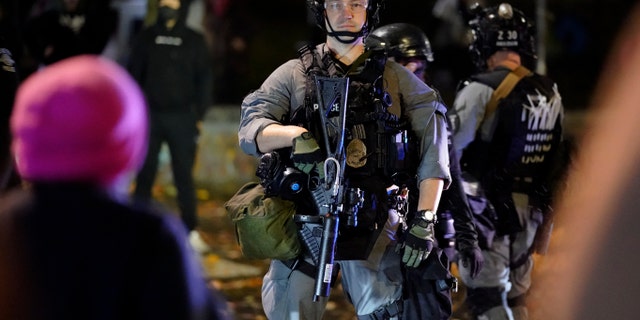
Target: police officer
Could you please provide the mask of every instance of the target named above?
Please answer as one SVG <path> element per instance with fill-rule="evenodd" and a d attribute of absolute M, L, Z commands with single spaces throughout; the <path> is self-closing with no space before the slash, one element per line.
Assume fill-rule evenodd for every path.
<path fill-rule="evenodd" d="M 528 314 L 525 303 L 525 297 L 531 285 L 532 257 L 534 238 L 545 218 L 549 218 L 553 184 L 558 179 L 550 174 L 558 163 L 562 134 L 563 107 L 557 85 L 548 77 L 531 72 L 528 68 L 535 62 L 535 31 L 527 16 L 507 3 L 476 10 L 477 18 L 470 22 L 474 38 L 469 50 L 480 72 L 463 83 L 456 96 L 453 109 L 448 114 L 453 125 L 454 145 L 461 156 L 461 169 L 480 184 L 495 212 L 494 222 L 496 235 L 488 248 L 482 248 L 486 263 L 477 278 L 471 279 L 468 268 L 460 267 L 460 275 L 468 289 L 466 301 L 471 312 L 479 319 L 528 319 Z"/>
<path fill-rule="evenodd" d="M 242 104 L 242 115 L 239 131 L 239 143 L 244 152 L 257 156 L 276 150 L 287 150 L 291 165 L 312 178 L 313 183 L 305 184 L 310 190 L 297 198 L 297 215 L 317 215 L 323 208 L 305 204 L 317 202 L 311 195 L 324 187 L 326 180 L 335 180 L 336 165 L 325 161 L 337 138 L 343 134 L 345 150 L 343 187 L 347 190 L 360 190 L 362 200 L 357 211 L 358 224 L 348 224 L 349 219 L 340 219 L 335 260 L 341 272 L 343 288 L 360 319 L 397 319 L 402 313 L 402 263 L 408 268 L 415 268 L 435 258 L 433 227 L 442 189 L 448 186 L 450 179 L 446 141 L 445 107 L 439 102 L 437 93 L 399 64 L 386 60 L 384 52 L 365 47 L 364 39 L 377 22 L 382 0 L 311 0 L 307 2 L 315 16 L 317 23 L 326 33 L 326 42 L 300 49 L 300 59 L 290 60 L 276 69 L 258 89 L 245 97 Z M 327 302 L 324 296 L 314 297 L 315 273 L 306 271 L 308 265 L 314 266 L 312 246 L 306 246 L 303 254 L 294 261 L 272 260 L 263 282 L 262 304 L 269 319 L 321 319 Z M 328 93 L 321 87 L 316 87 L 316 76 L 337 80 L 349 78 L 348 88 L 345 104 L 331 104 L 328 113 L 315 111 L 325 109 L 320 97 Z M 412 189 L 416 199 L 407 217 L 402 217 L 390 205 L 388 190 L 406 185 Z M 401 238 L 401 250 L 395 252 L 398 224 L 405 218 L 407 226 Z M 322 127 L 323 117 L 333 125 L 342 111 L 346 113 L 345 126 Z M 399 134 L 416 142 L 413 152 L 400 152 L 411 146 L 402 139 L 396 139 Z M 411 178 L 403 184 L 394 179 L 402 176 Z M 312 223 L 301 223 L 300 228 L 311 228 Z M 410 165 L 409 155 L 419 156 Z"/>
<path fill-rule="evenodd" d="M 442 202 L 437 213 L 438 219 L 436 226 L 436 236 L 439 247 L 443 249 L 452 263 L 456 258 L 455 247 L 459 253 L 461 261 L 469 268 L 471 277 L 475 277 L 481 269 L 484 261 L 478 245 L 477 234 L 472 220 L 471 213 L 461 181 L 459 165 L 452 145 L 450 129 L 448 142 L 452 181 L 450 188 L 442 192 Z M 429 63 L 434 61 L 434 57 L 428 37 L 419 27 L 406 23 L 394 23 L 378 27 L 371 33 L 371 37 L 379 37 L 383 42 L 390 57 L 411 71 L 418 77 L 428 83 L 426 71 Z M 442 308 L 451 308 L 450 302 Z"/>
<path fill-rule="evenodd" d="M 441 205 L 438 211 L 438 221 L 436 231 L 439 247 L 444 248 L 453 248 L 455 244 L 466 260 L 472 261 L 472 273 L 476 274 L 482 265 L 482 257 L 477 254 L 478 247 L 476 230 L 471 219 L 471 214 L 461 182 L 458 163 L 455 159 L 454 149 L 449 138 L 449 153 L 451 164 L 452 183 L 450 188 L 443 192 Z M 429 40 L 423 31 L 417 26 L 406 23 L 393 23 L 377 28 L 372 32 L 372 36 L 380 37 L 386 43 L 388 55 L 411 71 L 418 77 L 428 83 L 426 71 L 429 63 L 434 61 L 433 54 Z M 449 258 L 454 259 L 454 253 L 448 252 Z"/>
<path fill-rule="evenodd" d="M 192 173 L 195 160 L 199 130 L 197 126 L 210 104 L 212 79 L 208 49 L 202 34 L 188 28 L 185 23 L 186 6 L 179 0 L 158 0 L 158 18 L 156 24 L 144 29 L 138 36 L 133 46 L 128 64 L 128 70 L 141 86 L 149 103 L 150 115 L 150 140 L 146 160 L 136 179 L 135 198 L 139 200 L 151 199 L 151 191 L 157 171 L 158 157 L 162 143 L 167 142 L 170 153 L 173 177 L 177 191 L 178 203 L 183 220 L 188 229 L 194 231 L 197 224 L 195 188 Z"/>

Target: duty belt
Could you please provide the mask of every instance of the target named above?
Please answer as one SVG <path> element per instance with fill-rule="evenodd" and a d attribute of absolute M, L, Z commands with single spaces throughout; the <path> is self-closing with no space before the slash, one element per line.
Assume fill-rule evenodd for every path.
<path fill-rule="evenodd" d="M 398 316 L 398 317 L 402 314 L 403 310 L 403 300 L 397 300 L 385 306 L 378 309 L 372 313 L 362 316 L 358 316 L 358 320 L 388 320 L 393 317 Z"/>

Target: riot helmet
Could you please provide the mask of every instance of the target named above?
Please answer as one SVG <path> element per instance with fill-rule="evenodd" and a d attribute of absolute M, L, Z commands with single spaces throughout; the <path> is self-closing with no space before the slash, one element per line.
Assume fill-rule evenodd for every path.
<path fill-rule="evenodd" d="M 472 32 L 472 41 L 469 47 L 470 52 L 477 68 L 481 70 L 486 69 L 486 60 L 497 51 L 502 50 L 510 50 L 516 52 L 527 61 L 532 62 L 536 60 L 535 43 L 535 31 L 533 26 L 529 19 L 524 15 L 522 11 L 512 7 L 509 3 L 502 3 L 500 5 L 484 9 L 480 8 L 475 9 L 476 18 L 468 22 Z"/>
<path fill-rule="evenodd" d="M 327 35 L 336 38 L 339 42 L 346 43 L 350 43 L 354 38 L 361 37 L 366 37 L 369 33 L 379 22 L 380 9 L 382 9 L 384 4 L 384 0 L 368 0 L 366 12 L 367 12 L 367 16 L 365 24 L 359 32 L 338 31 L 334 31 L 332 26 L 327 22 L 325 8 L 325 4 L 326 0 L 307 0 L 307 4 L 315 18 L 317 26 L 321 28 Z M 328 24 L 329 30 L 326 29 Z M 347 39 L 342 38 L 347 36 Z"/>
<path fill-rule="evenodd" d="M 425 33 L 418 27 L 414 25 L 406 23 L 394 23 L 382 26 L 372 31 L 371 35 L 380 38 L 389 56 L 396 59 L 421 58 L 429 62 L 433 62 L 433 52 L 429 41 Z"/>

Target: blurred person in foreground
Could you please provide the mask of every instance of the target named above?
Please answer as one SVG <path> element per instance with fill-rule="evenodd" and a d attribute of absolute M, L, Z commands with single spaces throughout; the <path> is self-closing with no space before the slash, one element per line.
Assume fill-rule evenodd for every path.
<path fill-rule="evenodd" d="M 471 270 L 459 264 L 461 277 L 467 289 L 466 305 L 475 319 L 528 319 L 526 300 L 531 283 L 531 274 L 534 262 L 532 255 L 535 252 L 543 254 L 550 232 L 552 197 L 561 175 L 563 106 L 557 84 L 549 78 L 528 70 L 535 60 L 535 31 L 527 16 L 507 3 L 487 8 L 475 8 L 476 19 L 470 21 L 474 39 L 469 47 L 479 72 L 463 83 L 448 114 L 453 127 L 453 141 L 459 155 L 467 192 L 476 196 L 486 196 L 487 204 L 482 213 L 494 226 L 495 236 L 487 235 L 488 242 L 482 247 L 485 263 L 484 267 L 475 278 L 471 277 Z"/>
<path fill-rule="evenodd" d="M 128 204 L 128 188 L 132 174 L 142 163 L 146 149 L 147 135 L 147 116 L 144 98 L 138 86 L 126 71 L 113 62 L 96 56 L 82 55 L 56 63 L 26 79 L 18 91 L 11 126 L 13 136 L 12 149 L 16 158 L 17 170 L 29 186 L 10 193 L 0 200 L 0 256 L 4 257 L 0 271 L 0 319 L 230 319 L 225 302 L 214 289 L 207 287 L 202 272 L 187 243 L 186 229 L 176 216 L 140 205 L 135 207 Z"/>
<path fill-rule="evenodd" d="M 324 205 L 314 194 L 326 192 L 327 186 L 339 180 L 345 193 L 353 194 L 339 220 L 335 253 L 335 263 L 341 275 L 342 286 L 359 319 L 405 319 L 404 270 L 431 270 L 420 274 L 430 280 L 440 280 L 444 290 L 451 289 L 452 281 L 442 262 L 448 259 L 435 245 L 434 225 L 441 192 L 450 182 L 449 163 L 446 140 L 446 109 L 440 102 L 437 93 L 400 64 L 387 59 L 383 49 L 365 45 L 365 38 L 377 23 L 384 0 L 337 0 L 311 1 L 306 2 L 313 12 L 317 24 L 326 34 L 325 42 L 299 49 L 300 58 L 287 61 L 275 70 L 259 88 L 244 98 L 239 133 L 239 143 L 245 153 L 258 156 L 275 151 L 283 152 L 284 163 L 297 169 L 310 183 L 303 183 L 307 192 L 295 196 L 296 215 L 301 223 L 297 225 L 302 235 L 307 231 L 313 237 L 303 237 L 308 245 L 299 256 L 286 260 L 272 259 L 262 287 L 262 300 L 265 312 L 270 319 L 321 319 L 328 300 L 320 294 L 314 296 L 314 284 L 326 281 L 317 277 L 316 268 L 324 269 L 328 266 L 315 262 L 315 248 L 320 245 L 320 235 L 326 231 Z M 344 137 L 344 151 L 339 157 L 331 149 Z M 327 158 L 334 156 L 344 165 L 344 179 L 339 177 L 341 169 Z M 402 194 L 394 194 L 394 187 L 408 189 L 409 200 L 406 204 Z M 321 83 L 337 83 L 329 88 L 315 84 L 314 79 Z M 331 112 L 318 111 L 319 106 L 330 108 Z M 324 120 L 330 123 L 329 128 L 322 129 Z M 323 104 L 320 95 L 329 97 Z M 327 278 L 337 275 L 329 271 Z M 431 311 L 438 314 L 437 305 Z M 330 107 L 323 105 L 335 101 Z"/>
<path fill-rule="evenodd" d="M 640 284 L 637 267 L 640 263 L 640 257 L 637 253 L 637 245 L 640 241 L 640 210 L 640 141 L 638 132 L 640 91 L 637 86 L 640 76 L 640 5 L 636 5 L 627 17 L 605 62 L 589 108 L 585 110 L 589 113 L 577 146 L 576 154 L 563 191 L 556 204 L 557 230 L 551 242 L 543 271 L 537 275 L 538 281 L 531 293 L 544 298 L 544 304 L 537 304 L 539 319 L 566 320 L 636 319 L 640 313 L 637 294 Z"/>
<path fill-rule="evenodd" d="M 158 16 L 155 24 L 144 29 L 135 37 L 127 67 L 130 73 L 142 88 L 149 106 L 150 132 L 148 151 L 144 163 L 136 178 L 136 184 L 133 196 L 137 200 L 147 201 L 152 198 L 152 189 L 157 175 L 160 151 L 163 143 L 167 144 L 170 154 L 173 179 L 177 192 L 177 201 L 182 220 L 190 231 L 195 231 L 197 226 L 197 206 L 193 173 L 199 133 L 198 126 L 211 102 L 212 88 L 212 79 L 209 52 L 202 34 L 191 29 L 185 24 L 188 0 L 149 0 L 158 2 Z"/>

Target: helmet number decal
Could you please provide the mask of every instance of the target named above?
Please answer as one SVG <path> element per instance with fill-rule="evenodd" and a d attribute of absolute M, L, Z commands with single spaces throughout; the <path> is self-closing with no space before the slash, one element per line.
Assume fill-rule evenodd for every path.
<path fill-rule="evenodd" d="M 499 30 L 498 33 L 498 40 L 517 40 L 518 38 L 518 32 L 515 30 Z"/>
<path fill-rule="evenodd" d="M 518 31 L 514 30 L 498 30 L 497 38 L 496 41 L 495 45 L 499 47 L 517 47 L 518 45 Z"/>

